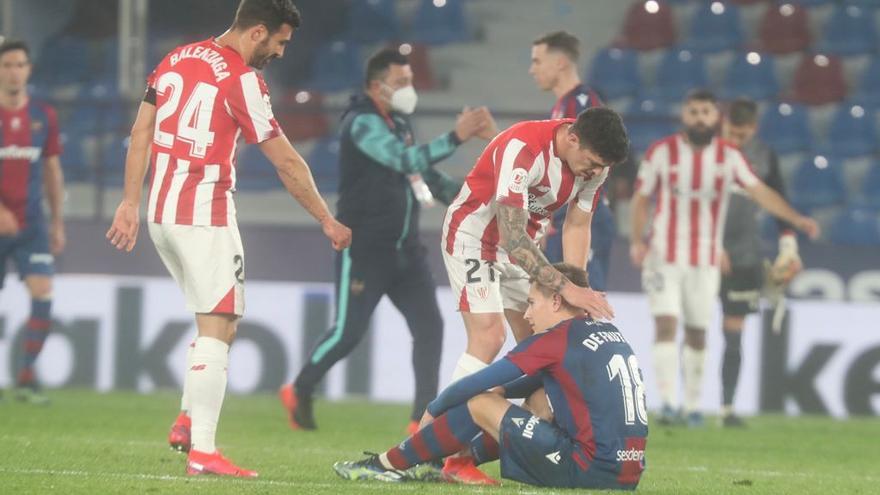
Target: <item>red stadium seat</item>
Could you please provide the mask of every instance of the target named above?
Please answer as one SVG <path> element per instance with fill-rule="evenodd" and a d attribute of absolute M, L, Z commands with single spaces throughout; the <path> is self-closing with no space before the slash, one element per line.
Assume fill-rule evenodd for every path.
<path fill-rule="evenodd" d="M 672 10 L 664 0 L 647 0 L 633 3 L 628 12 L 623 24 L 622 31 L 615 45 L 644 51 L 668 47 L 674 44 L 676 40 L 676 33 Z"/>
<path fill-rule="evenodd" d="M 841 101 L 846 97 L 847 89 L 844 77 L 842 64 L 839 58 L 833 55 L 813 54 L 805 54 L 802 59 L 796 71 L 791 91 L 792 100 L 809 105 L 821 105 Z"/>
<path fill-rule="evenodd" d="M 323 109 L 323 94 L 312 91 L 298 91 L 294 90 L 285 94 L 280 105 L 273 105 L 276 118 L 288 138 L 293 142 L 318 138 L 324 136 L 330 129 L 329 119 Z"/>
<path fill-rule="evenodd" d="M 808 24 L 808 10 L 798 3 L 779 3 L 768 8 L 761 22 L 759 30 L 760 50 L 777 54 L 783 54 L 801 51 L 807 48 L 811 42 L 811 37 Z"/>
<path fill-rule="evenodd" d="M 434 76 L 434 72 L 431 64 L 427 45 L 417 43 L 413 44 L 409 43 L 393 44 L 388 48 L 397 48 L 403 55 L 407 56 L 410 65 L 413 72 L 413 86 L 418 90 L 431 90 L 436 89 L 439 85 Z"/>

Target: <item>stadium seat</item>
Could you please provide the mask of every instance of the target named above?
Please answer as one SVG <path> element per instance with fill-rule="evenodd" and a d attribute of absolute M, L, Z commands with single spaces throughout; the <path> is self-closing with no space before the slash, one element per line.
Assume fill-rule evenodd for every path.
<path fill-rule="evenodd" d="M 84 39 L 75 36 L 59 35 L 47 39 L 43 46 L 34 69 L 33 80 L 35 84 L 50 87 L 73 85 L 79 85 L 88 80 L 92 75 L 90 71 L 88 44 Z"/>
<path fill-rule="evenodd" d="M 776 77 L 774 60 L 771 55 L 754 52 L 738 54 L 729 66 L 726 74 L 721 94 L 728 99 L 744 96 L 757 100 L 764 100 L 774 98 L 779 92 L 779 85 Z"/>
<path fill-rule="evenodd" d="M 431 45 L 440 45 L 450 43 L 468 41 L 471 37 L 466 20 L 462 0 L 421 0 L 417 9 L 412 26 L 411 39 L 418 42 Z"/>
<path fill-rule="evenodd" d="M 874 23 L 873 9 L 865 9 L 856 5 L 839 4 L 835 8 L 834 12 L 824 27 L 823 38 L 818 47 L 824 52 L 846 56 L 872 53 L 876 51 L 877 45 L 877 35 Z"/>
<path fill-rule="evenodd" d="M 828 134 L 828 151 L 835 156 L 846 158 L 868 155 L 877 151 L 877 138 L 875 122 L 871 115 L 860 105 L 842 104 L 834 115 Z"/>
<path fill-rule="evenodd" d="M 91 151 L 94 149 L 93 140 L 90 135 L 77 132 L 69 132 L 63 129 L 60 135 L 62 147 L 62 153 L 60 158 L 64 174 L 65 181 L 72 182 L 86 182 L 92 179 L 93 175 L 93 166 L 94 162 Z"/>
<path fill-rule="evenodd" d="M 704 58 L 701 53 L 686 49 L 671 49 L 664 56 L 657 71 L 656 90 L 660 98 L 670 102 L 679 102 L 688 91 L 694 88 L 707 86 L 707 78 Z"/>
<path fill-rule="evenodd" d="M 96 157 L 100 166 L 97 172 L 102 185 L 107 186 L 121 187 L 124 183 L 125 159 L 130 139 L 127 135 L 113 133 L 109 133 L 98 137 L 98 145 L 100 156 Z"/>
<path fill-rule="evenodd" d="M 282 187 L 275 168 L 256 145 L 243 144 L 240 149 L 236 163 L 236 188 L 243 191 L 263 191 Z"/>
<path fill-rule="evenodd" d="M 306 84 L 306 88 L 326 92 L 350 90 L 359 86 L 362 82 L 362 63 L 359 46 L 353 43 L 339 40 L 326 43 L 318 48 L 315 54 L 311 77 Z"/>
<path fill-rule="evenodd" d="M 397 48 L 402 54 L 406 55 L 413 72 L 413 85 L 416 90 L 432 90 L 437 89 L 439 83 L 435 77 L 433 68 L 430 59 L 428 46 L 423 44 L 415 44 L 406 43 L 392 45 L 391 48 Z"/>
<path fill-rule="evenodd" d="M 400 24 L 396 13 L 394 0 L 350 0 L 347 12 L 348 23 L 347 32 L 350 39 L 362 43 L 376 43 L 400 39 Z"/>
<path fill-rule="evenodd" d="M 791 90 L 791 97 L 795 101 L 811 105 L 822 105 L 841 101 L 846 97 L 847 87 L 844 78 L 842 63 L 838 57 L 831 55 L 806 53 L 802 58 L 794 76 L 794 80 Z"/>
<path fill-rule="evenodd" d="M 655 141 L 670 134 L 674 133 L 677 127 L 677 122 L 671 115 L 670 107 L 664 101 L 645 95 L 634 100 L 628 107 L 625 118 L 631 146 L 636 153 L 643 153 Z"/>
<path fill-rule="evenodd" d="M 863 180 L 863 186 L 861 191 L 862 195 L 861 204 L 876 211 L 880 212 L 880 162 L 877 162 L 870 168 Z"/>
<path fill-rule="evenodd" d="M 738 9 L 735 5 L 718 1 L 703 2 L 696 12 L 691 20 L 687 46 L 694 50 L 698 50 L 708 53 L 712 53 L 739 48 L 743 42 L 743 37 Z"/>
<path fill-rule="evenodd" d="M 635 52 L 630 50 L 612 47 L 599 51 L 594 57 L 586 78 L 591 86 L 601 92 L 606 99 L 613 99 L 634 95 L 640 86 L 637 56 Z"/>
<path fill-rule="evenodd" d="M 880 221 L 876 212 L 868 209 L 856 208 L 848 208 L 834 219 L 829 234 L 830 241 L 837 244 L 867 246 L 880 245 Z"/>
<path fill-rule="evenodd" d="M 845 202 L 846 194 L 846 189 L 839 165 L 829 158 L 823 155 L 814 155 L 805 160 L 797 170 L 792 178 L 791 184 L 787 187 L 793 205 L 802 211 L 808 211 L 812 209 L 840 205 Z"/>
<path fill-rule="evenodd" d="M 323 107 L 323 94 L 313 91 L 291 91 L 282 97 L 282 105 L 275 105 L 275 117 L 287 137 L 293 142 L 317 138 L 326 134 L 330 127 L 329 119 Z"/>
<path fill-rule="evenodd" d="M 810 45 L 811 37 L 809 26 L 808 11 L 803 5 L 796 3 L 781 2 L 769 7 L 761 21 L 759 29 L 760 50 L 776 54 L 784 54 L 802 51 Z"/>
<path fill-rule="evenodd" d="M 621 33 L 616 43 L 621 46 L 642 51 L 658 49 L 672 46 L 676 40 L 676 32 L 672 9 L 664 0 L 646 0 L 634 2 L 629 9 L 623 24 Z"/>
<path fill-rule="evenodd" d="M 312 170 L 313 175 L 318 187 L 321 192 L 334 192 L 338 189 L 339 167 L 339 156 L 340 148 L 339 137 L 336 132 L 332 132 L 318 140 L 308 157 L 308 162 Z"/>
<path fill-rule="evenodd" d="M 853 99 L 858 102 L 872 109 L 880 109 L 880 56 L 873 58 L 867 69 L 863 72 L 858 85 L 858 90 Z"/>

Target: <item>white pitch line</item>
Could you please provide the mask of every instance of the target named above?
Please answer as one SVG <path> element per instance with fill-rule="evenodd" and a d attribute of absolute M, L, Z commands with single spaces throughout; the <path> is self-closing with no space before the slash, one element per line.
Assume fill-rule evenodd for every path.
<path fill-rule="evenodd" d="M 674 466 L 663 466 L 649 465 L 652 470 L 648 472 L 659 471 L 670 471 L 704 473 L 716 473 L 736 475 L 745 475 L 771 477 L 821 478 L 844 478 L 849 480 L 854 479 L 871 482 L 875 482 L 880 481 L 878 477 L 846 473 L 806 472 L 793 471 L 757 470 L 729 468 L 711 469 L 705 466 L 690 466 L 686 467 Z"/>
<path fill-rule="evenodd" d="M 259 479 L 246 479 L 212 476 L 185 476 L 136 473 L 93 472 L 77 470 L 29 469 L 0 468 L 0 473 L 41 476 L 72 476 L 88 478 L 109 479 L 187 482 L 260 485 L 269 486 L 294 487 L 329 488 L 340 489 L 340 485 L 332 483 L 299 482 Z M 357 483 L 358 489 L 389 491 L 416 491 L 421 488 L 417 485 L 411 485 L 375 482 L 377 483 Z"/>

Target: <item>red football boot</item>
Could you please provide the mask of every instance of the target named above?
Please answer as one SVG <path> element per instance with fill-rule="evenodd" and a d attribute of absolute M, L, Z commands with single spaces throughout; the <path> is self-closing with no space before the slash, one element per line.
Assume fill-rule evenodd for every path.
<path fill-rule="evenodd" d="M 180 412 L 172 426 L 168 436 L 169 447 L 173 450 L 185 453 L 190 451 L 191 439 L 191 418 L 183 412 Z"/>
<path fill-rule="evenodd" d="M 499 481 L 492 478 L 483 472 L 475 465 L 472 457 L 466 456 L 450 457 L 446 458 L 442 472 L 444 480 L 451 483 L 455 483 L 471 485 L 500 485 Z"/>
<path fill-rule="evenodd" d="M 219 450 L 212 453 L 206 453 L 193 450 L 189 452 L 187 463 L 187 475 L 193 476 L 207 474 L 245 478 L 254 478 L 258 476 L 257 472 L 238 467 L 222 455 Z"/>

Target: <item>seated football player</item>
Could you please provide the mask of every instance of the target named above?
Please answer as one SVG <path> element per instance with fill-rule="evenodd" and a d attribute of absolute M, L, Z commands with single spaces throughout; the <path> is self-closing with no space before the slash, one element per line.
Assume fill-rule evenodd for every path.
<path fill-rule="evenodd" d="M 635 489 L 645 466 L 645 448 L 648 429 L 642 375 L 633 351 L 619 330 L 609 323 L 592 320 L 579 309 L 568 304 L 559 294 L 532 281 L 525 316 L 535 332 L 504 357 L 483 370 L 455 382 L 427 407 L 428 422 L 422 429 L 393 448 L 359 461 L 336 462 L 333 469 L 343 478 L 353 480 L 404 481 L 419 479 L 412 468 L 463 451 L 468 452 L 476 465 L 500 458 L 502 477 L 538 486 L 601 489 Z M 553 265 L 569 280 L 582 287 L 588 287 L 586 271 L 561 263 Z M 531 401 L 532 413 L 508 401 L 512 397 L 527 397 L 541 389 L 546 393 L 546 407 L 540 407 L 540 401 Z"/>

